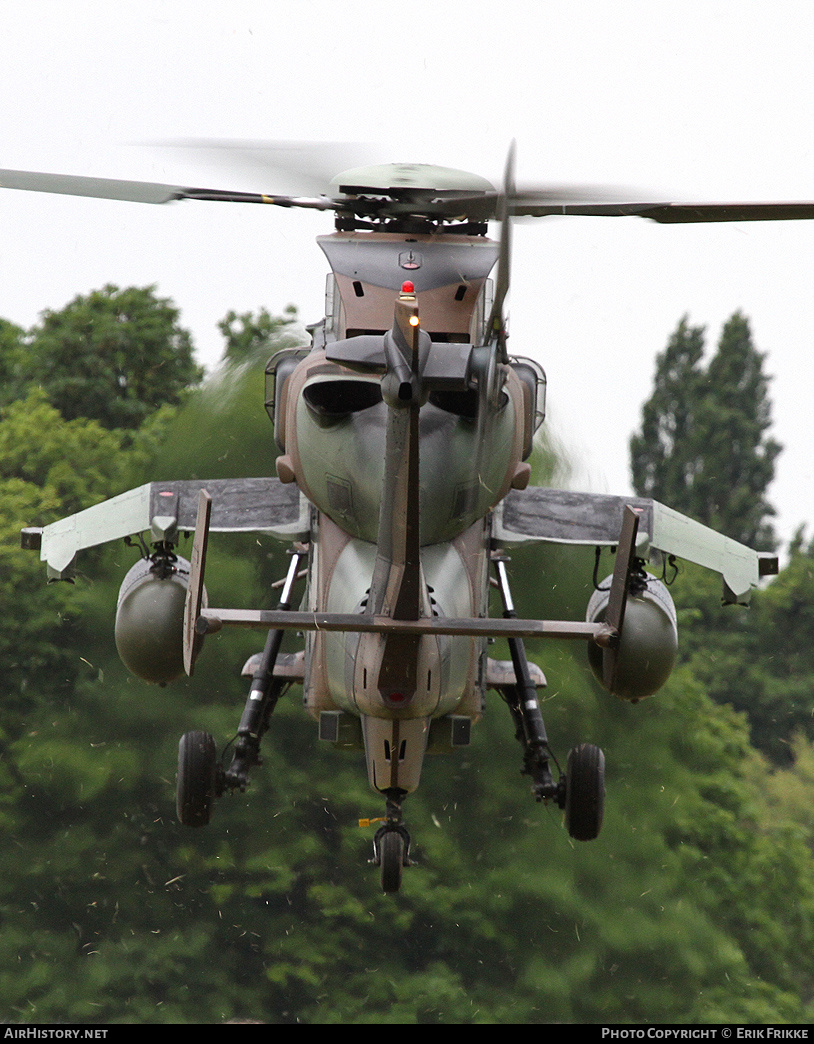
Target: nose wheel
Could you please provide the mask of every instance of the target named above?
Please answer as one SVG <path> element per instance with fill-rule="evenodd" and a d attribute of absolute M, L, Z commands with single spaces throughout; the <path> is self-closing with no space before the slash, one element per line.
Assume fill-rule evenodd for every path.
<path fill-rule="evenodd" d="M 401 887 L 403 867 L 412 865 L 409 855 L 411 841 L 409 833 L 402 820 L 401 800 L 404 794 L 400 791 L 388 793 L 386 814 L 384 824 L 377 831 L 373 839 L 374 853 L 372 863 L 380 867 L 381 886 L 384 893 L 397 893 Z"/>
<path fill-rule="evenodd" d="M 405 849 L 404 839 L 398 831 L 390 830 L 382 834 L 378 842 L 378 851 L 381 874 L 381 885 L 383 892 L 388 893 L 398 892 L 401 886 Z"/>

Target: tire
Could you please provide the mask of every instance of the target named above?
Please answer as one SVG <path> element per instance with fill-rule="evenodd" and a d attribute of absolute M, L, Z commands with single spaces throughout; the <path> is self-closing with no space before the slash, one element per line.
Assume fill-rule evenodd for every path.
<path fill-rule="evenodd" d="M 404 854 L 404 839 L 398 831 L 390 830 L 381 835 L 379 842 L 379 854 L 381 870 L 381 882 L 382 890 L 386 893 L 394 893 L 399 891 L 401 885 Z"/>
<path fill-rule="evenodd" d="M 216 786 L 217 753 L 214 739 L 208 732 L 192 731 L 183 735 L 179 743 L 176 804 L 178 820 L 185 826 L 198 827 L 207 825 L 210 821 Z"/>
<path fill-rule="evenodd" d="M 602 749 L 592 744 L 581 744 L 569 752 L 566 774 L 565 826 L 570 836 L 576 840 L 587 841 L 598 837 L 603 822 L 605 788 L 604 783 L 605 758 Z"/>

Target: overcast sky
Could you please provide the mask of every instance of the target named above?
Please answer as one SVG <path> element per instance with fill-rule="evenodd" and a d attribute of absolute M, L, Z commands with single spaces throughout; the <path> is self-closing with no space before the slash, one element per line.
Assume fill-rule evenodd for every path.
<path fill-rule="evenodd" d="M 272 192 L 287 188 L 259 171 L 229 170 L 196 156 L 135 143 L 187 137 L 382 142 L 381 161 L 439 162 L 499 178 L 509 141 L 517 139 L 519 180 L 625 185 L 668 199 L 814 199 L 814 6 L 805 2 L 744 0 L 569 0 L 414 0 L 392 5 L 378 0 L 232 0 L 227 4 L 198 0 L 0 0 L 0 166 Z M 684 313 L 707 330 L 711 350 L 726 319 L 738 308 L 750 317 L 757 346 L 768 355 L 776 436 L 785 446 L 770 495 L 779 512 L 778 530 L 786 541 L 802 521 L 814 528 L 814 477 L 810 431 L 814 400 L 814 222 L 672 227 L 635 219 L 554 218 L 517 227 L 511 301 L 511 351 L 536 357 L 549 374 L 549 424 L 573 457 L 576 488 L 629 493 L 628 442 L 652 385 L 655 357 Z M 179 305 L 205 365 L 214 366 L 223 347 L 215 324 L 227 311 L 297 306 L 306 323 L 321 317 L 326 265 L 313 237 L 332 230 L 331 215 L 193 202 L 154 206 L 3 191 L 0 195 L 0 315 L 29 327 L 41 312 L 105 284 L 156 285 Z"/>

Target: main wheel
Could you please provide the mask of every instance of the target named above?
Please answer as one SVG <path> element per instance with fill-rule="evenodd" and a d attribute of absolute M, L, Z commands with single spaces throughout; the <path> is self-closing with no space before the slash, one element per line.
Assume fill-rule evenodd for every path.
<path fill-rule="evenodd" d="M 595 745 L 586 743 L 573 748 L 569 753 L 566 772 L 565 824 L 570 836 L 578 840 L 593 840 L 599 835 L 603 821 L 605 788 L 604 783 L 605 758 L 602 750 Z"/>
<path fill-rule="evenodd" d="M 177 782 L 177 816 L 180 822 L 186 826 L 199 827 L 209 823 L 216 789 L 217 753 L 214 739 L 208 732 L 192 731 L 183 735 L 179 743 Z"/>
<path fill-rule="evenodd" d="M 381 835 L 379 842 L 379 854 L 381 870 L 381 880 L 382 890 L 386 893 L 398 892 L 401 884 L 404 854 L 404 839 L 400 832 L 394 830 L 390 830 Z"/>

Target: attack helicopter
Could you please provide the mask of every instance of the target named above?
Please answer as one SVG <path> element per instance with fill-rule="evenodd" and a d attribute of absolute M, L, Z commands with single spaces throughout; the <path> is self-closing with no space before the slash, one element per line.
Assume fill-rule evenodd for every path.
<path fill-rule="evenodd" d="M 605 800 L 605 754 L 593 743 L 577 743 L 562 770 L 549 744 L 537 694 L 547 680 L 526 655 L 524 640 L 550 637 L 585 642 L 593 673 L 608 692 L 633 703 L 658 691 L 671 673 L 677 654 L 676 612 L 662 574 L 666 563 L 681 558 L 721 574 L 724 602 L 745 604 L 762 577 L 777 573 L 777 559 L 745 546 L 651 499 L 531 487 L 529 457 L 545 412 L 546 377 L 540 363 L 509 351 L 505 312 L 509 283 L 512 218 L 558 215 L 636 216 L 664 223 L 813 218 L 814 203 L 709 203 L 634 202 L 573 190 L 516 187 L 512 146 L 501 187 L 461 170 L 405 163 L 358 167 L 337 175 L 323 196 L 279 196 L 0 169 L 0 187 L 162 204 L 190 199 L 331 211 L 335 230 L 316 239 L 330 267 L 324 317 L 310 328 L 310 343 L 277 352 L 266 366 L 266 405 L 278 451 L 275 477 L 203 481 L 154 481 L 46 526 L 23 529 L 22 546 L 39 551 L 50 580 L 70 580 L 79 551 L 118 539 L 144 550 L 120 585 L 115 628 L 116 645 L 127 668 L 146 681 L 164 684 L 194 670 L 207 635 L 229 626 L 267 631 L 264 648 L 242 668 L 250 686 L 229 764 L 209 733 L 193 729 L 179 740 L 177 818 L 190 828 L 207 825 L 220 795 L 246 789 L 276 704 L 291 683 L 302 684 L 305 708 L 327 744 L 363 750 L 370 784 L 386 803 L 372 846 L 384 892 L 396 892 L 413 858 L 402 803 L 418 787 L 425 754 L 463 749 L 485 709 L 487 689 L 496 691 L 509 708 L 534 799 L 560 807 L 569 836 L 587 842 L 600 834 Z M 601 582 L 596 575 L 584 620 L 538 620 L 518 616 L 509 583 L 508 550 L 529 540 L 615 552 L 613 571 Z M 211 607 L 204 584 L 209 533 L 264 532 L 290 544 L 290 563 L 274 608 Z M 511 660 L 488 656 L 488 640 L 507 639 Z M 280 652 L 286 630 L 304 635 L 298 652 Z M 503 616 L 489 617 L 491 587 L 500 591 Z M 189 562 L 177 554 L 181 535 L 194 534 Z M 489 239 L 488 222 L 497 222 L 500 235 Z"/>

